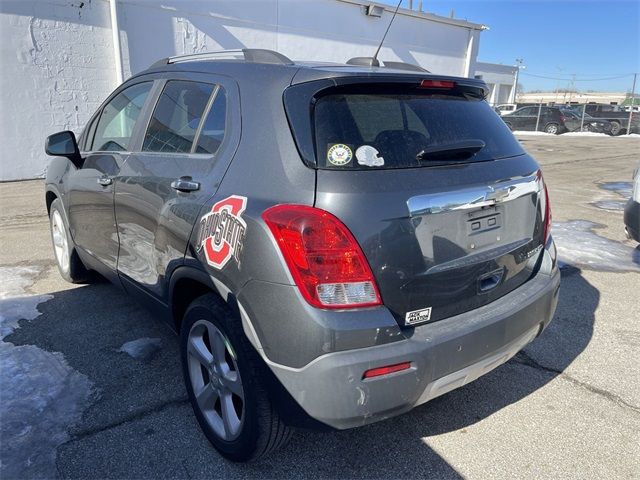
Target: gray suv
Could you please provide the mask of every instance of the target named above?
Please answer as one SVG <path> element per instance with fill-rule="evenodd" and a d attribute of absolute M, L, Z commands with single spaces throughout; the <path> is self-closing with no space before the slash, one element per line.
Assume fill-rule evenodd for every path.
<path fill-rule="evenodd" d="M 285 443 L 293 427 L 347 429 L 396 416 L 475 379 L 508 360 L 543 331 L 555 313 L 560 279 L 550 227 L 549 201 L 540 168 L 485 101 L 487 86 L 480 80 L 432 75 L 419 67 L 392 62 L 371 68 L 363 58 L 343 64 L 295 63 L 274 51 L 247 50 L 167 58 L 126 81 L 100 107 L 77 140 L 71 131 L 49 136 L 45 151 L 54 157 L 47 171 L 46 198 L 56 259 L 62 276 L 72 282 L 90 281 L 95 271 L 141 301 L 179 332 L 185 384 L 198 422 L 211 443 L 223 456 L 239 462 L 256 458 Z"/>

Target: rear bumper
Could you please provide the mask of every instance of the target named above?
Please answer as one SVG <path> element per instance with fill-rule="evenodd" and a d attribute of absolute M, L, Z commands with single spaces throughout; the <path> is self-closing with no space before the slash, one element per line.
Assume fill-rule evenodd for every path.
<path fill-rule="evenodd" d="M 636 202 L 630 198 L 625 207 L 624 214 L 625 231 L 626 231 L 628 237 L 640 242 L 640 203 Z"/>
<path fill-rule="evenodd" d="M 299 369 L 268 363 L 274 374 L 307 414 L 319 421 L 337 429 L 346 429 L 374 422 L 405 412 L 418 405 L 474 380 L 508 360 L 539 334 L 552 319 L 558 300 L 560 275 L 550 254 L 545 249 L 543 267 L 535 277 L 521 287 L 486 306 L 443 320 L 417 327 L 403 340 L 388 344 L 326 354 Z M 362 380 L 365 370 L 410 361 L 410 369 L 381 377 Z"/>

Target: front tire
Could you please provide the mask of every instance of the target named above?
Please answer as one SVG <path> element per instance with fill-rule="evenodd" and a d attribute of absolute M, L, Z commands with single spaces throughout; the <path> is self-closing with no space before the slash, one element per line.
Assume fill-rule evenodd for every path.
<path fill-rule="evenodd" d="M 221 299 L 213 294 L 207 294 L 195 300 L 186 311 L 181 328 L 181 354 L 184 380 L 195 416 L 201 428 L 211 443 L 221 455 L 232 461 L 241 462 L 255 460 L 284 445 L 290 437 L 292 430 L 283 423 L 271 403 L 262 380 L 266 376 L 260 372 L 265 367 L 242 330 L 241 322 Z"/>
<path fill-rule="evenodd" d="M 622 131 L 622 128 L 620 123 L 614 121 L 612 122 L 611 123 L 611 135 L 614 136 L 620 135 Z"/>
<path fill-rule="evenodd" d="M 90 277 L 90 272 L 83 264 L 78 255 L 69 232 L 68 226 L 62 203 L 60 199 L 55 199 L 50 206 L 50 229 L 52 242 L 57 265 L 61 276 L 67 281 L 71 283 L 84 283 L 88 281 Z"/>

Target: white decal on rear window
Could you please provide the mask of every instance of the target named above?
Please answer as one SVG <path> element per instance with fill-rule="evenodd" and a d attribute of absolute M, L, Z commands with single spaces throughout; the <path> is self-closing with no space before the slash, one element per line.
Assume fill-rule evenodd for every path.
<path fill-rule="evenodd" d="M 358 163 L 358 164 L 367 166 L 371 167 L 382 166 L 384 165 L 384 158 L 380 156 L 378 150 L 372 146 L 368 145 L 363 145 L 358 148 L 355 153 Z"/>
<path fill-rule="evenodd" d="M 334 144 L 329 147 L 327 154 L 327 159 L 330 164 L 337 166 L 344 166 L 350 163 L 353 157 L 353 153 L 350 147 L 344 144 Z"/>

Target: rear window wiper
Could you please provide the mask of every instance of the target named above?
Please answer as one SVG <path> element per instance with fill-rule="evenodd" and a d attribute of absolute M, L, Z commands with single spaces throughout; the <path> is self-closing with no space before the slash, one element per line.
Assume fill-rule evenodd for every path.
<path fill-rule="evenodd" d="M 416 156 L 416 160 L 445 159 L 449 158 L 456 159 L 460 159 L 469 158 L 481 150 L 486 146 L 485 142 L 481 140 L 471 139 L 454 143 L 438 145 L 427 147 L 420 151 Z"/>

